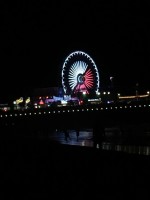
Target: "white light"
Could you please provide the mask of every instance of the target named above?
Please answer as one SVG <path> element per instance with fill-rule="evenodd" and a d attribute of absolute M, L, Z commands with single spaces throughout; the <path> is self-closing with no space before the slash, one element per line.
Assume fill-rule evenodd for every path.
<path fill-rule="evenodd" d="M 68 76 L 69 80 L 69 84 L 72 90 L 74 89 L 78 82 L 77 83 L 77 78 L 78 74 L 84 74 L 86 70 L 88 65 L 84 62 L 82 61 L 76 61 L 71 67 L 69 71 L 69 78 Z"/>
<path fill-rule="evenodd" d="M 66 106 L 67 102 L 68 101 L 63 100 L 61 100 L 61 104 L 65 104 Z"/>
<path fill-rule="evenodd" d="M 100 92 L 96 92 L 97 95 L 100 95 Z"/>
<path fill-rule="evenodd" d="M 78 74 L 84 74 L 88 66 L 88 63 L 84 62 L 82 59 L 80 60 L 76 60 L 73 62 L 71 64 L 70 68 L 68 72 L 68 83 L 71 89 L 73 90 L 76 86 L 78 81 L 77 78 Z M 95 63 L 89 55 L 81 51 L 75 51 L 70 54 L 67 57 L 63 65 L 62 72 L 62 82 L 63 88 L 66 94 L 66 92 L 67 88 L 65 84 L 65 80 L 66 67 L 69 61 L 75 56 L 75 57 L 79 55 L 81 57 L 81 56 L 86 58 L 88 61 L 88 62 L 92 63 L 92 67 L 93 65 L 95 72 L 96 70 L 97 86 L 96 91 L 98 91 L 99 85 L 99 75 L 97 67 Z"/>

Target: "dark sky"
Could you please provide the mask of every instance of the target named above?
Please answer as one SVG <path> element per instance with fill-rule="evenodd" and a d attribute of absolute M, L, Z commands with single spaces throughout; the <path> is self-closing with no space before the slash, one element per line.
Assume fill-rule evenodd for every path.
<path fill-rule="evenodd" d="M 73 51 L 78 50 L 85 51 L 93 58 L 99 70 L 101 82 L 101 86 L 104 87 L 109 84 L 109 77 L 114 75 L 114 81 L 117 88 L 126 90 L 130 88 L 134 88 L 138 81 L 141 88 L 150 89 L 149 72 L 149 57 L 150 31 L 149 4 L 142 1 L 109 1 L 105 0 L 88 2 L 79 0 L 73 0 L 68 3 L 63 1 L 33 0 L 9 2 L 1 3 L 0 10 L 2 22 L 0 26 L 1 35 L 0 46 L 0 59 L 1 73 L 0 88 L 2 96 L 15 94 L 17 95 L 29 91 L 34 88 L 42 87 L 61 86 L 61 71 L 64 59 Z"/>

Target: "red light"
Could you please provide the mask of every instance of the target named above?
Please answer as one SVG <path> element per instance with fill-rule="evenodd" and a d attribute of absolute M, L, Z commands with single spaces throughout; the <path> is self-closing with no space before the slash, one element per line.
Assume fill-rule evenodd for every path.
<path fill-rule="evenodd" d="M 39 104 L 42 105 L 44 104 L 43 100 L 40 100 Z"/>

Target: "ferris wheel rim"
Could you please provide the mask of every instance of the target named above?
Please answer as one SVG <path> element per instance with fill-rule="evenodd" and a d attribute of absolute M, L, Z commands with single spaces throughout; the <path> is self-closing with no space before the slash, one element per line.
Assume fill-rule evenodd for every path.
<path fill-rule="evenodd" d="M 75 51 L 71 53 L 66 57 L 66 58 L 63 64 L 62 71 L 62 85 L 65 92 L 65 94 L 67 90 L 67 86 L 65 84 L 64 76 L 65 76 L 64 74 L 67 67 L 68 62 L 75 56 L 76 56 L 80 55 L 84 57 L 89 61 L 90 61 L 90 62 L 94 68 L 92 69 L 95 70 L 95 73 L 97 81 L 96 80 L 97 84 L 96 82 L 97 87 L 95 91 L 98 92 L 99 88 L 99 84 L 100 80 L 99 77 L 99 73 L 96 65 L 94 61 L 89 54 L 86 53 L 82 51 Z M 82 62 L 84 61 L 79 61 Z M 82 64 L 83 66 L 83 63 Z"/>

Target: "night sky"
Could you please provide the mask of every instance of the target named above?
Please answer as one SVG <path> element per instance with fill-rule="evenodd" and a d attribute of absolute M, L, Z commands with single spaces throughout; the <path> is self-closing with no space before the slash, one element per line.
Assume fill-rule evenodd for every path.
<path fill-rule="evenodd" d="M 69 3 L 62 1 L 61 2 L 44 0 L 27 1 L 23 1 L 2 2 L 0 8 L 2 22 L 0 26 L 1 35 L 0 50 L 0 56 L 1 76 L 0 83 L 1 97 L 24 94 L 30 92 L 33 88 L 57 86 L 61 86 L 61 71 L 64 60 L 72 51 L 79 50 L 84 51 L 92 57 L 96 64 L 100 74 L 101 86 L 104 88 L 110 84 L 109 77 L 113 75 L 115 85 L 118 90 L 127 91 L 134 88 L 138 81 L 140 89 L 150 89 L 149 72 L 149 62 L 150 26 L 149 5 L 142 1 L 134 1 L 134 3 L 130 1 L 111 1 L 103 0 L 95 2 L 94 1 L 86 2 L 88 1 L 73 0 Z"/>

